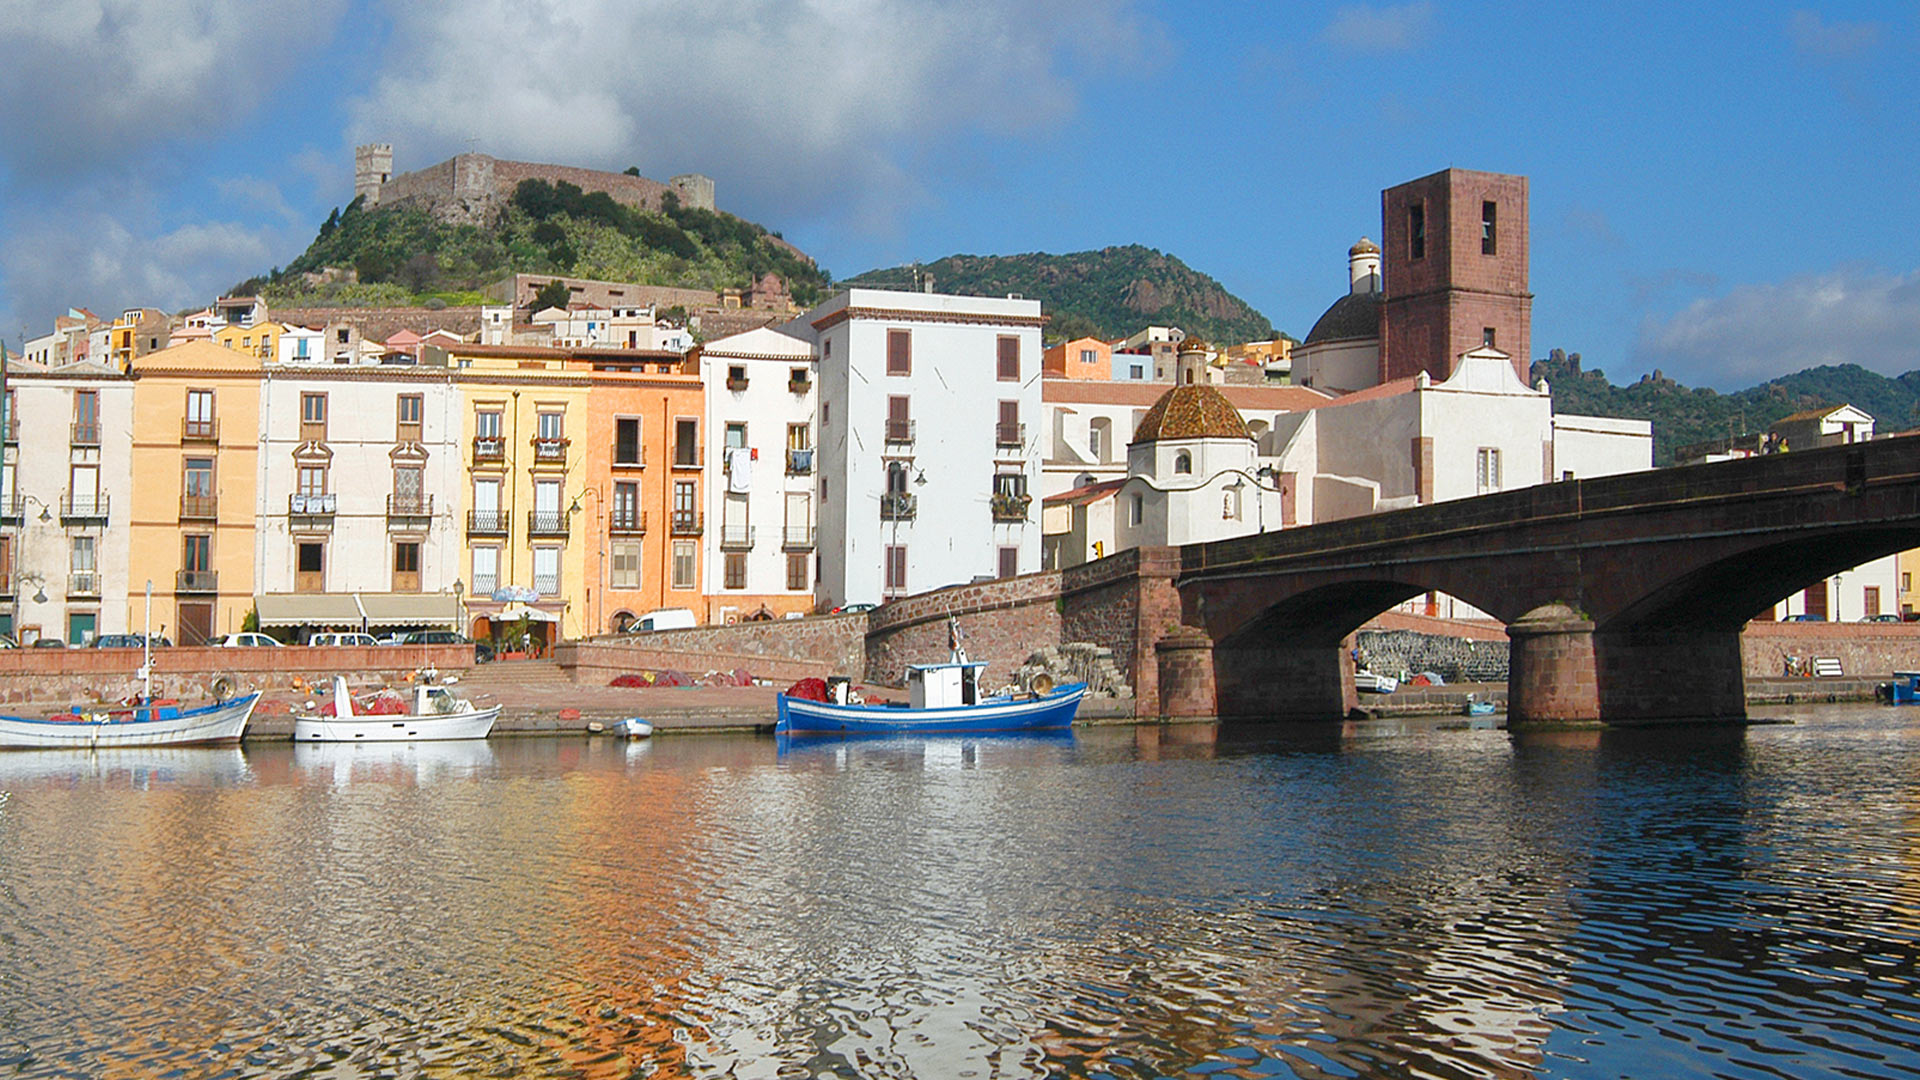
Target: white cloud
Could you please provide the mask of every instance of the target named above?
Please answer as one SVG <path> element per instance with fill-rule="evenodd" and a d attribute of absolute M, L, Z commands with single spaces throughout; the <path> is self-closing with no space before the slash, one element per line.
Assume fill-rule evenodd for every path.
<path fill-rule="evenodd" d="M 313 50 L 330 36 L 348 0 L 15 0 L 0 6 L 0 163 L 18 178 L 43 179 L 103 165 L 126 165 L 134 153 L 183 135 L 201 134 L 209 139 L 240 129 L 261 95 L 321 60 Z"/>
<path fill-rule="evenodd" d="M 1797 51 L 1807 58 L 1825 61 L 1848 60 L 1870 51 L 1878 45 L 1884 29 L 1881 24 L 1870 22 L 1826 22 L 1817 12 L 1802 10 L 1794 13 L 1789 25 L 1788 34 Z"/>
<path fill-rule="evenodd" d="M 1434 24 L 1434 10 L 1430 0 L 1417 0 L 1407 4 L 1379 8 L 1357 5 L 1339 9 L 1322 34 L 1329 43 L 1346 48 L 1372 52 L 1391 52 L 1408 51 L 1422 44 L 1431 34 Z"/>
<path fill-rule="evenodd" d="M 1781 283 L 1739 286 L 1722 297 L 1696 300 L 1667 320 L 1650 320 L 1642 326 L 1636 351 L 1638 363 L 1661 366 L 1670 374 L 1686 373 L 1692 381 L 1724 387 L 1739 387 L 1817 365 L 1851 363 L 1892 376 L 1920 367 L 1920 270 L 1900 274 L 1858 269 L 1841 269 L 1822 275 L 1798 277 Z"/>
<path fill-rule="evenodd" d="M 916 195 L 908 178 L 915 155 L 966 134 L 1013 135 L 1047 129 L 1071 116 L 1077 105 L 1076 67 L 1122 67 L 1142 52 L 1148 31 L 1127 0 L 540 0 L 422 0 L 392 5 L 388 60 L 379 79 L 352 107 L 354 141 L 393 142 L 398 171 L 424 167 L 468 146 L 498 156 L 620 169 L 633 164 L 657 179 L 685 171 L 715 176 L 720 205 L 748 213 L 757 208 L 803 214 L 833 205 L 880 217 Z"/>

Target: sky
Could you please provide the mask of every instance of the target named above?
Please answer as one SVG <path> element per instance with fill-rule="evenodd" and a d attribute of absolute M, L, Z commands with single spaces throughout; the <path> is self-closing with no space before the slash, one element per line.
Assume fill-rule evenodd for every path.
<path fill-rule="evenodd" d="M 352 199 L 352 147 L 391 142 L 397 172 L 428 166 L 468 148 L 503 158 L 714 177 L 719 207 L 782 232 L 835 276 L 957 253 L 1069 252 L 1138 242 L 1209 274 L 1297 337 L 1346 289 L 1345 250 L 1362 234 L 1378 239 L 1380 189 L 1452 166 L 1530 177 L 1534 349 L 1564 348 L 1623 385 L 1648 372 L 1729 391 L 1820 363 L 1855 363 L 1891 375 L 1920 367 L 1920 2 L 1791 4 L 1220 3 L 1123 0 L 42 0 L 0 5 L 0 336 L 14 349 L 69 308 L 202 307 L 232 284 L 296 258 L 331 209 Z"/>

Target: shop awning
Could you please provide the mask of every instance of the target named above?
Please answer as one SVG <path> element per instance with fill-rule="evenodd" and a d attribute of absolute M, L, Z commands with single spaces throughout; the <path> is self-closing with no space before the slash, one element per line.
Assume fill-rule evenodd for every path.
<path fill-rule="evenodd" d="M 449 594 L 369 593 L 324 593 L 320 594 L 268 594 L 256 596 L 255 605 L 260 627 L 312 626 L 317 627 L 342 626 L 370 629 L 403 626 L 458 627 L 459 606 L 456 598 Z"/>
<path fill-rule="evenodd" d="M 362 611 L 353 594 L 271 594 L 256 596 L 255 607 L 260 627 L 315 626 L 361 626 L 363 619 Z"/>
<path fill-rule="evenodd" d="M 420 626 L 457 627 L 460 621 L 458 600 L 451 594 L 360 593 L 357 598 L 365 612 L 368 627 Z"/>

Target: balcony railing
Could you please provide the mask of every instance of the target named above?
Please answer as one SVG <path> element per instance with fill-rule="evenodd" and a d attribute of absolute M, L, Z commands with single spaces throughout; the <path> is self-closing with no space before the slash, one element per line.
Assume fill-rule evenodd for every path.
<path fill-rule="evenodd" d="M 474 462 L 499 462 L 505 460 L 505 439 L 498 436 L 477 436 L 472 441 L 472 458 Z"/>
<path fill-rule="evenodd" d="M 881 496 L 881 521 L 910 521 L 915 519 L 917 508 L 917 497 L 909 493 L 887 492 Z"/>
<path fill-rule="evenodd" d="M 311 493 L 305 494 L 295 493 L 289 495 L 289 512 L 290 516 L 311 517 L 331 517 L 336 513 L 337 495 L 332 493 Z"/>
<path fill-rule="evenodd" d="M 19 433 L 18 422 L 17 418 L 9 418 L 6 422 L 5 426 L 4 439 L 6 444 L 16 444 L 18 441 Z"/>
<path fill-rule="evenodd" d="M 609 513 L 609 532 L 619 534 L 646 533 L 648 516 L 646 511 L 634 509 L 615 509 Z"/>
<path fill-rule="evenodd" d="M 495 509 L 480 509 L 468 511 L 467 530 L 469 534 L 484 535 L 506 535 L 509 531 L 509 517 L 506 511 Z"/>
<path fill-rule="evenodd" d="M 391 522 L 397 519 L 409 519 L 430 518 L 433 513 L 433 495 L 408 495 L 388 494 L 386 502 L 387 516 Z"/>
<path fill-rule="evenodd" d="M 201 593 L 218 591 L 218 572 L 213 570 L 179 570 L 176 577 L 176 593 Z"/>
<path fill-rule="evenodd" d="M 798 394 L 806 394 L 812 387 L 812 380 L 804 378 L 790 378 L 788 381 L 788 388 L 791 393 Z"/>
<path fill-rule="evenodd" d="M 724 550 L 746 550 L 751 548 L 754 542 L 755 530 L 753 526 L 745 524 L 723 523 L 720 540 L 720 547 Z"/>
<path fill-rule="evenodd" d="M 910 419 L 904 420 L 891 418 L 886 421 L 885 442 L 895 444 L 913 444 L 915 440 L 915 421 Z"/>
<path fill-rule="evenodd" d="M 790 551 L 799 550 L 811 550 L 815 545 L 815 532 L 813 526 L 788 524 L 783 528 L 782 539 L 783 548 Z"/>
<path fill-rule="evenodd" d="M 100 575 L 96 572 L 74 572 L 69 575 L 66 594 L 70 597 L 79 596 L 100 596 Z"/>
<path fill-rule="evenodd" d="M 63 521 L 99 520 L 104 521 L 109 517 L 109 496 L 102 494 L 86 494 L 76 495 L 70 493 L 62 496 L 60 514 Z"/>
<path fill-rule="evenodd" d="M 96 422 L 76 422 L 71 425 L 71 433 L 70 444 L 75 447 L 100 445 L 100 425 Z"/>
<path fill-rule="evenodd" d="M 731 377 L 725 380 L 726 389 L 730 391 L 743 391 L 747 389 L 749 380 L 745 377 L 735 378 Z"/>
<path fill-rule="evenodd" d="M 546 464 L 564 463 L 567 457 L 570 440 L 563 437 L 536 437 L 532 441 L 535 462 Z"/>
<path fill-rule="evenodd" d="M 563 510 L 528 510 L 528 534 L 532 536 L 567 536 L 570 530 L 570 512 Z"/>
<path fill-rule="evenodd" d="M 533 588 L 538 595 L 557 595 L 560 591 L 560 581 L 558 575 L 535 574 L 533 578 Z"/>
<path fill-rule="evenodd" d="M 672 513 L 671 522 L 671 535 L 676 536 L 697 536 L 702 534 L 704 525 L 702 512 L 677 510 Z"/>
<path fill-rule="evenodd" d="M 179 520 L 205 520 L 217 518 L 218 497 L 211 495 L 182 494 L 180 502 Z"/>
<path fill-rule="evenodd" d="M 1031 495 L 1023 493 L 1018 494 L 1001 492 L 995 492 L 990 498 L 993 520 L 997 522 L 1023 522 L 1028 520 L 1028 513 L 1031 502 Z"/>
<path fill-rule="evenodd" d="M 217 442 L 219 428 L 218 419 L 203 419 L 185 418 L 182 422 L 182 442 Z"/>
<path fill-rule="evenodd" d="M 25 519 L 25 500 L 23 496 L 17 493 L 0 500 L 0 525 L 15 526 L 23 524 Z"/>
<path fill-rule="evenodd" d="M 499 580 L 497 574 L 493 575 L 475 575 L 472 586 L 472 595 L 479 598 L 490 598 L 499 586 Z"/>
<path fill-rule="evenodd" d="M 807 475 L 812 473 L 814 462 L 814 451 L 810 449 L 791 449 L 787 450 L 787 472 L 791 475 Z"/>
<path fill-rule="evenodd" d="M 1024 445 L 1026 440 L 1026 424 L 1017 422 L 1000 422 L 995 424 L 996 446 L 1001 447 L 1019 447 Z"/>
<path fill-rule="evenodd" d="M 704 455 L 703 447 L 681 445 L 677 443 L 672 467 L 676 469 L 697 469 L 703 467 Z"/>
<path fill-rule="evenodd" d="M 621 447 L 616 446 L 611 464 L 616 468 L 642 468 L 646 465 L 644 447 L 638 446 Z"/>

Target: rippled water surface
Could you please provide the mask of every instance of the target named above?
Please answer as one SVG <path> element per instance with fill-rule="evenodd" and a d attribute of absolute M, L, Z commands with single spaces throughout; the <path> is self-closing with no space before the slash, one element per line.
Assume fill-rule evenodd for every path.
<path fill-rule="evenodd" d="M 398 748 L 271 745 L 232 751 L 0 754 L 0 1076 L 977 1076 L 1814 1077 L 1920 1075 L 1920 711 L 1829 705 L 1792 714 L 1797 724 L 1734 730 L 1531 735 L 1395 722 L 1318 729 L 1108 728 L 1061 738 L 809 743 L 796 749 L 753 738 L 533 739 Z"/>

